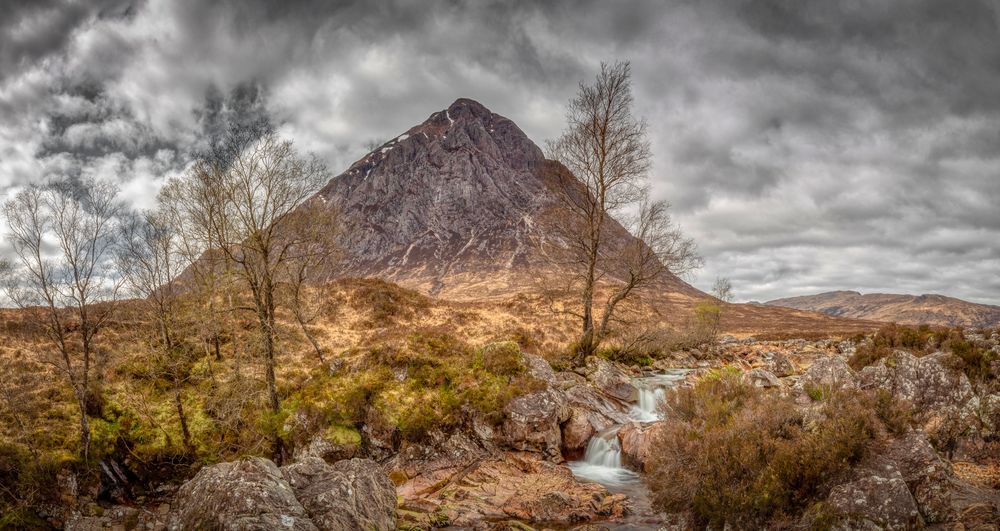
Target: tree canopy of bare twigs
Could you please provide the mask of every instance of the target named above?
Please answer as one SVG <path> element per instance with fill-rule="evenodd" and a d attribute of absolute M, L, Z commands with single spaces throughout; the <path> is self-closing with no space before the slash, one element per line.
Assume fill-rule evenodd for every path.
<path fill-rule="evenodd" d="M 190 367 L 194 360 L 186 338 L 191 327 L 182 306 L 183 289 L 179 284 L 179 276 L 190 263 L 181 246 L 181 240 L 168 210 L 160 209 L 132 215 L 122 225 L 117 261 L 120 272 L 131 293 L 143 303 L 156 325 L 158 337 L 153 349 L 154 357 L 149 360 L 150 368 L 154 368 L 160 377 L 168 381 L 173 392 L 175 407 L 185 450 L 192 452 L 194 447 L 182 398 L 182 387 L 190 378 Z"/>
<path fill-rule="evenodd" d="M 580 310 L 572 312 L 581 320 L 581 334 L 576 345 L 576 362 L 581 363 L 607 336 L 623 301 L 635 295 L 637 291 L 669 273 L 682 274 L 700 265 L 694 242 L 684 236 L 670 219 L 668 203 L 651 200 L 647 184 L 652 155 L 644 122 L 633 117 L 629 62 L 618 62 L 612 65 L 603 64 L 593 84 L 582 84 L 567 108 L 567 126 L 562 135 L 547 145 L 551 155 L 570 171 L 560 175 L 558 191 L 566 215 L 561 218 L 559 239 L 569 248 L 567 262 L 574 272 L 573 291 L 580 294 Z M 626 226 L 636 239 L 624 243 L 611 239 L 609 232 L 615 223 L 614 215 L 630 211 L 634 212 Z M 596 300 L 602 282 L 614 286 L 602 303 Z"/>
<path fill-rule="evenodd" d="M 203 238 L 203 247 L 209 253 L 217 253 L 250 295 L 253 304 L 247 308 L 255 314 L 260 336 L 260 348 L 264 361 L 269 407 L 275 415 L 281 410 L 275 375 L 277 348 L 276 316 L 284 287 L 303 282 L 312 269 L 327 259 L 333 246 L 330 236 L 335 231 L 329 224 L 330 207 L 318 197 L 303 205 L 331 177 L 324 165 L 315 157 L 301 156 L 290 142 L 281 140 L 273 131 L 238 138 L 237 146 L 229 148 L 225 157 L 210 157 L 199 161 L 183 179 L 173 186 L 196 233 Z M 283 449 L 280 439 L 275 433 L 275 459 L 282 460 Z"/>
<path fill-rule="evenodd" d="M 78 184 L 31 185 L 18 193 L 4 205 L 3 213 L 9 226 L 8 237 L 17 258 L 5 279 L 5 290 L 9 298 L 19 307 L 33 314 L 33 318 L 43 326 L 53 350 L 39 354 L 43 361 L 50 364 L 63 374 L 72 388 L 78 405 L 81 435 L 80 452 L 83 459 L 88 459 L 91 437 L 88 414 L 91 397 L 91 373 L 95 358 L 95 338 L 110 316 L 120 285 L 113 272 L 113 248 L 121 210 L 116 187 L 106 182 L 88 180 Z"/>

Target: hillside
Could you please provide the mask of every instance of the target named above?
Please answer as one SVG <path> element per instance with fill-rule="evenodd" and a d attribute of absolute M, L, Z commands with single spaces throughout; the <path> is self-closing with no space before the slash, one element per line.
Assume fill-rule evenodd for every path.
<path fill-rule="evenodd" d="M 920 295 L 883 294 L 879 293 L 863 294 L 852 291 L 836 291 L 813 295 L 778 299 L 766 302 L 767 305 L 818 312 L 833 316 L 865 320 L 915 325 L 923 324 L 954 327 L 987 328 L 1000 325 L 1000 306 L 979 304 L 941 295 L 930 294 Z"/>

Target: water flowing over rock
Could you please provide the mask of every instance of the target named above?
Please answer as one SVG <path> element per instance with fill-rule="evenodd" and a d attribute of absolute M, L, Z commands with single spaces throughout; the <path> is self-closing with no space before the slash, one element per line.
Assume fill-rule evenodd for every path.
<path fill-rule="evenodd" d="M 281 468 L 264 458 L 247 458 L 204 468 L 179 490 L 172 506 L 168 527 L 174 529 L 266 530 L 271 529 L 313 530 L 368 529 L 387 530 L 395 528 L 395 493 L 391 482 L 375 462 L 358 459 L 346 460 L 330 465 L 315 457 Z"/>

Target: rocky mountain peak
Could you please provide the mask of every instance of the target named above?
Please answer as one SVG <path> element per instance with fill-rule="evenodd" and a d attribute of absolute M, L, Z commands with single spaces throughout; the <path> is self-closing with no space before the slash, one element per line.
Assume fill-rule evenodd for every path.
<path fill-rule="evenodd" d="M 565 168 L 544 158 L 543 152 L 511 120 L 493 112 L 474 100 L 462 98 L 362 157 L 320 191 L 318 196 L 338 209 L 345 257 L 339 269 L 327 275 L 375 276 L 432 294 L 456 298 L 504 295 L 531 290 L 546 262 L 540 243 L 553 233 L 546 219 L 558 202 L 554 175 Z M 614 223 L 612 238 L 632 238 L 624 228 Z"/>

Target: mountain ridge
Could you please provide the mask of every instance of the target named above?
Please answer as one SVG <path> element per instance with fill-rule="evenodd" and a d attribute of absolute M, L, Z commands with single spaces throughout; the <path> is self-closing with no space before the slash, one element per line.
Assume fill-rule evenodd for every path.
<path fill-rule="evenodd" d="M 833 316 L 912 325 L 923 324 L 954 327 L 986 328 L 1000 326 L 1000 306 L 976 303 L 940 294 L 923 294 L 919 295 L 880 293 L 863 294 L 856 291 L 839 290 L 811 295 L 776 299 L 763 303 L 767 305 L 817 312 Z"/>

